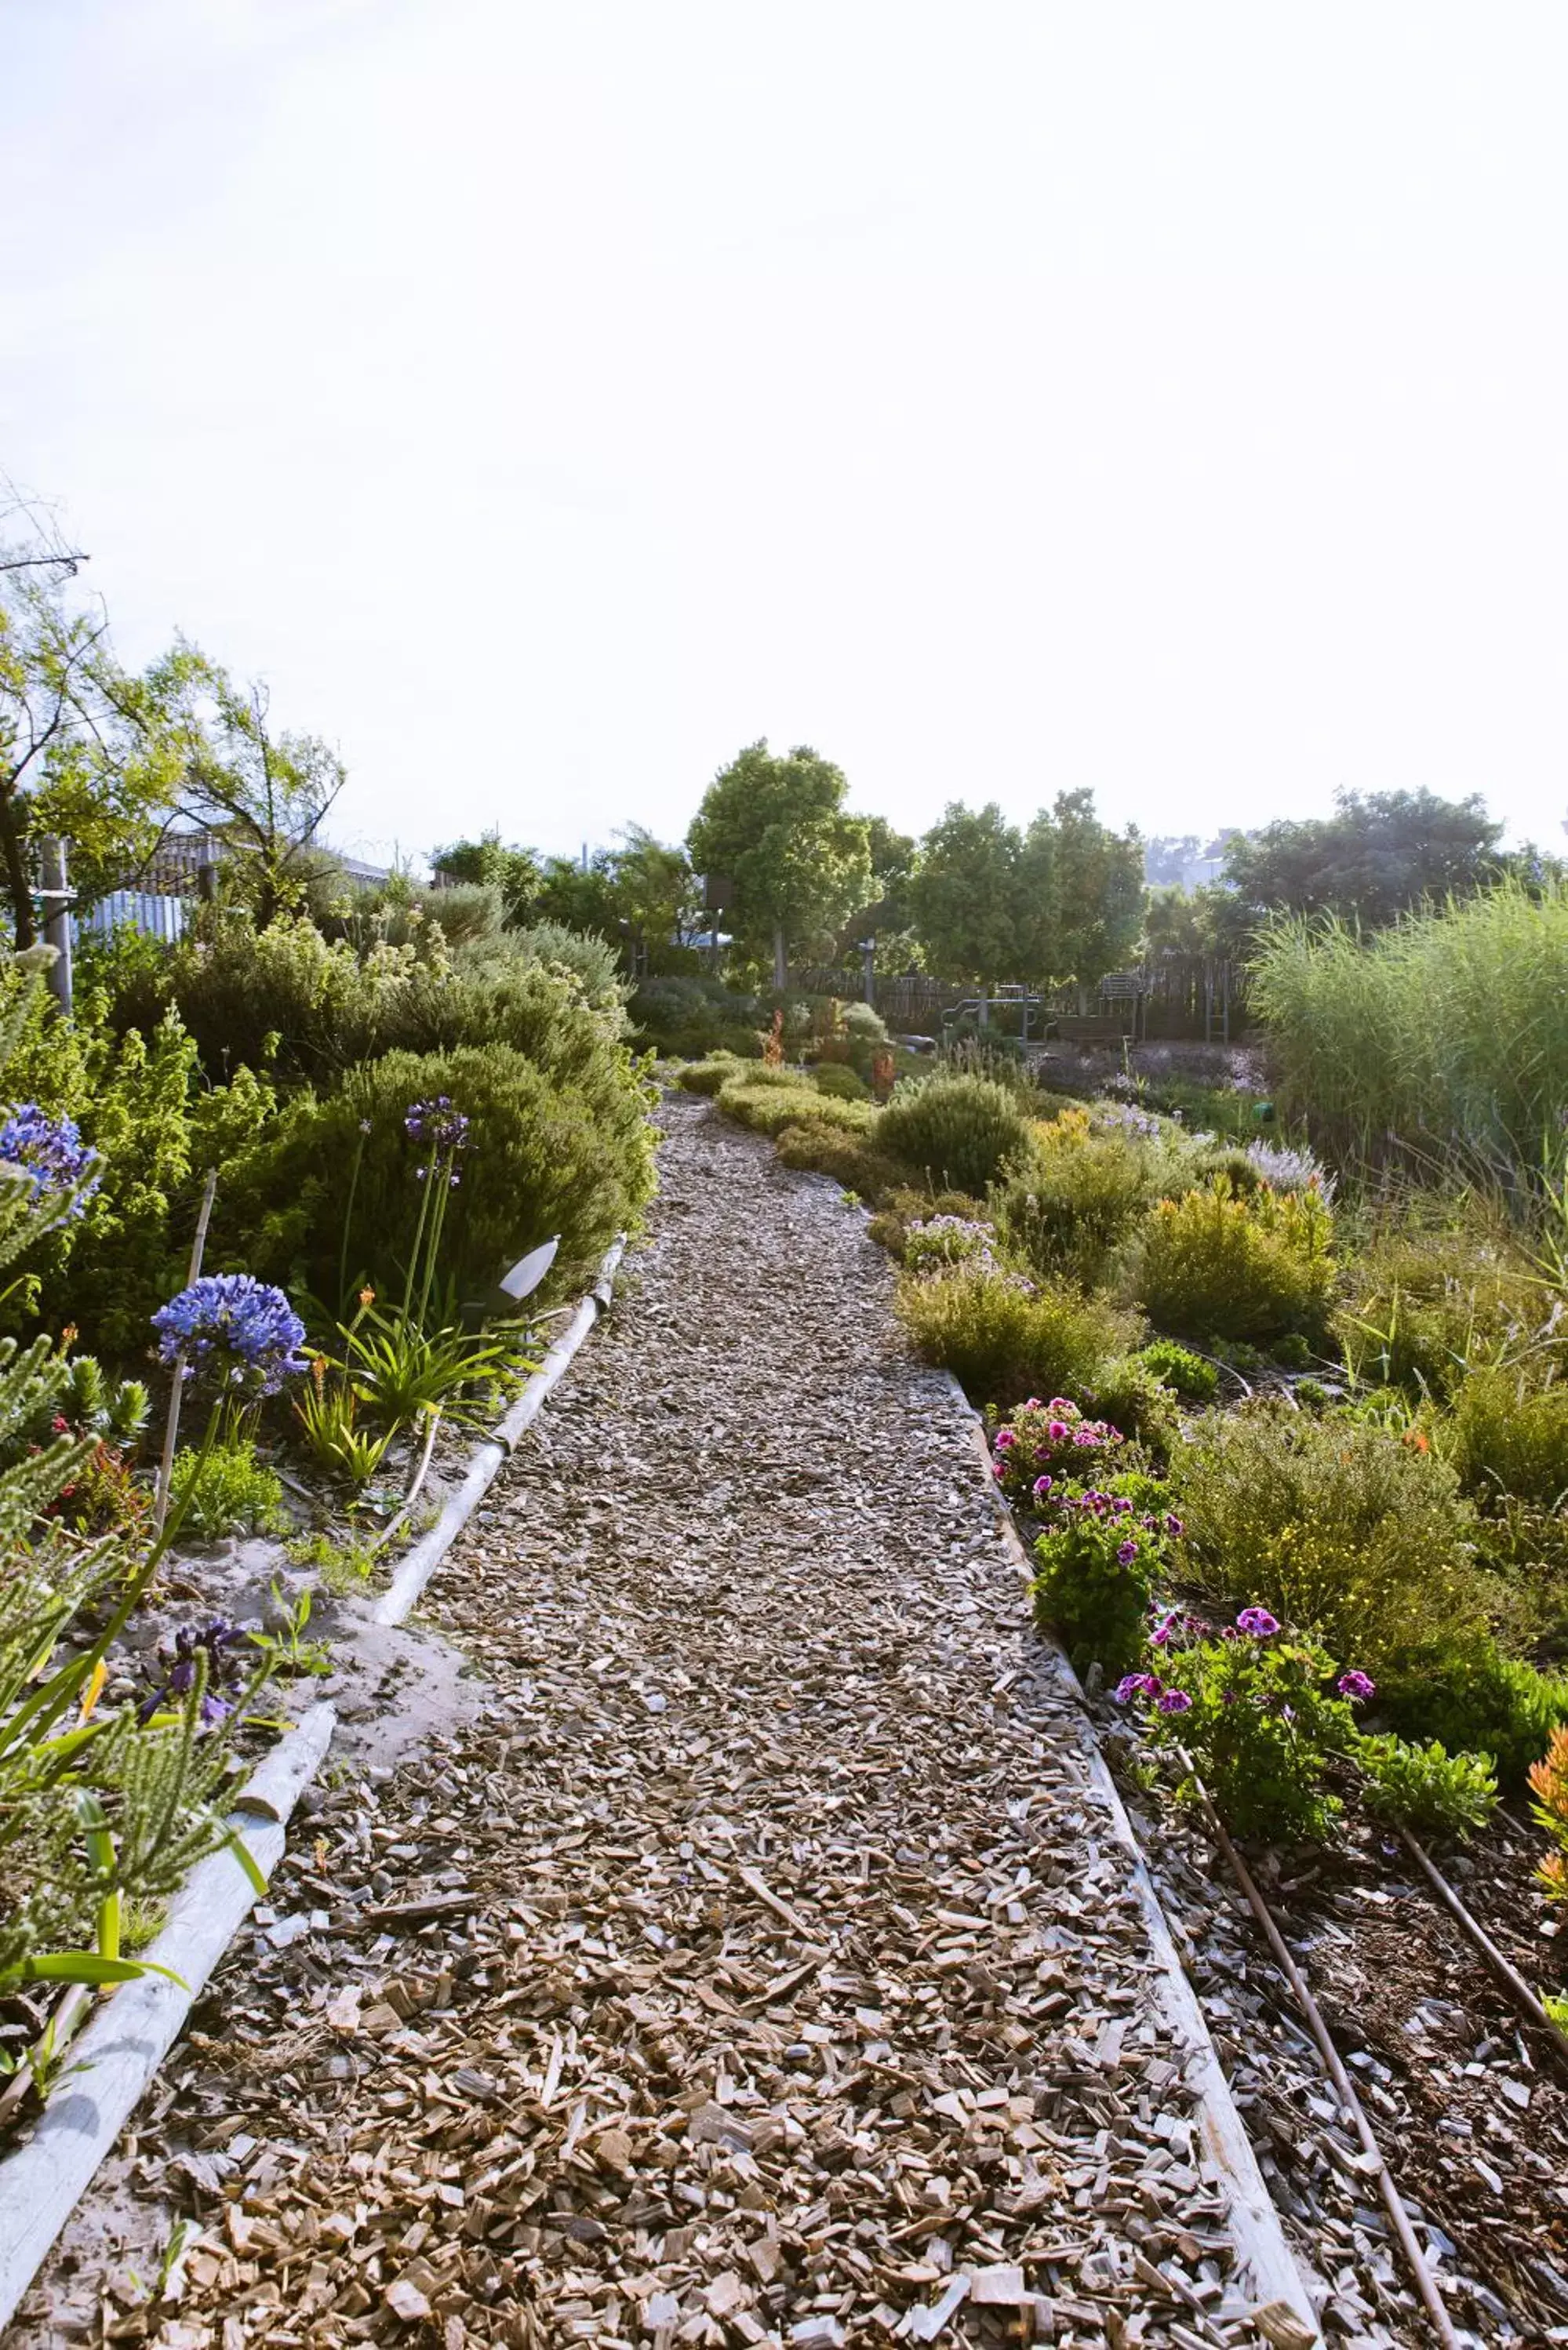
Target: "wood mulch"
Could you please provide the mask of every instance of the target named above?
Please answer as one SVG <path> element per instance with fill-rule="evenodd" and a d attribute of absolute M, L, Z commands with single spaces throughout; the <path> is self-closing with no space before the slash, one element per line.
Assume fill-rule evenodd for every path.
<path fill-rule="evenodd" d="M 1210 2345 L 1257 2339 L 1181 2072 L 1151 1993 L 1152 1963 L 1123 1856 L 1088 1785 L 1075 1722 L 1033 1648 L 961 1404 L 903 1353 L 889 1311 L 888 1266 L 828 1187 L 675 1097 L 653 1234 L 616 1310 L 431 1588 L 427 1616 L 479 1677 L 468 1717 L 393 1767 L 329 1772 L 274 1885 L 57 2253 L 5 2346 L 148 2339 L 178 2350 L 357 2343 L 833 2345 L 888 2340 Z"/>

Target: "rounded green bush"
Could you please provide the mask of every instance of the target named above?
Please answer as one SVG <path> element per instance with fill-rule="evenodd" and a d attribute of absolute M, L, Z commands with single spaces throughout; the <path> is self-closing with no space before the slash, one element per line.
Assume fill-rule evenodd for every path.
<path fill-rule="evenodd" d="M 897 1290 L 897 1309 L 917 1351 L 926 1360 L 952 1371 L 973 1403 L 1007 1407 L 1033 1392 L 1044 1395 L 1089 1389 L 1106 1357 L 1136 1334 L 1127 1322 L 1066 1285 L 1033 1284 L 981 1262 L 966 1262 L 937 1275 L 903 1274 Z"/>
<path fill-rule="evenodd" d="M 870 1098 L 869 1088 L 849 1066 L 840 1063 L 825 1062 L 816 1066 L 812 1075 L 818 1092 L 831 1097 L 851 1101 L 865 1101 Z"/>
<path fill-rule="evenodd" d="M 241 1162 L 220 1210 L 220 1251 L 260 1273 L 303 1286 L 329 1316 L 341 1309 L 340 1265 L 351 1293 L 362 1277 L 384 1294 L 400 1293 L 421 1206 L 421 1154 L 403 1128 L 409 1106 L 444 1095 L 470 1119 L 469 1140 L 449 1202 L 441 1269 L 457 1302 L 486 1302 L 497 1279 L 515 1259 L 554 1235 L 561 1240 L 553 1286 L 567 1287 L 596 1262 L 618 1231 L 636 1228 L 655 1187 L 649 1087 L 628 1082 L 609 1114 L 580 1087 L 560 1084 L 508 1045 L 425 1055 L 393 1053 L 352 1072 L 337 1096 L 295 1104 L 281 1138 Z"/>
<path fill-rule="evenodd" d="M 925 1174 L 929 1180 L 981 1196 L 1001 1174 L 1005 1162 L 1026 1149 L 1030 1133 L 1014 1095 L 991 1080 L 972 1076 L 938 1076 L 912 1084 L 901 1084 L 878 1118 L 877 1148 Z"/>

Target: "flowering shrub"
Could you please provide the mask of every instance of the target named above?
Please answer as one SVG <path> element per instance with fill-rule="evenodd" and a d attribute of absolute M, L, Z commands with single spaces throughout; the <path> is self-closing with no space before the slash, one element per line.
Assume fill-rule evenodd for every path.
<path fill-rule="evenodd" d="M 78 1217 L 86 1211 L 88 1198 L 102 1181 L 102 1170 L 95 1152 L 83 1143 L 76 1120 L 67 1115 L 52 1119 L 32 1101 L 15 1107 L 0 1125 L 0 1160 L 29 1183 L 35 1206 L 56 1202 L 58 1212 Z"/>
<path fill-rule="evenodd" d="M 1258 1341 L 1321 1325 L 1335 1281 L 1331 1217 L 1320 1189 L 1279 1194 L 1262 1183 L 1244 1197 L 1229 1179 L 1220 1176 L 1212 1185 L 1159 1203 L 1145 1227 L 1135 1285 L 1136 1299 L 1160 1329 L 1179 1336 Z"/>
<path fill-rule="evenodd" d="M 1038 1569 L 1032 1586 L 1037 1618 L 1055 1631 L 1078 1670 L 1096 1662 L 1112 1673 L 1130 1666 L 1141 1654 L 1146 1638 L 1152 1586 L 1180 1523 L 1158 1506 L 1163 1492 L 1151 1480 L 1131 1476 L 1112 1481 L 1109 1486 L 1054 1484 L 1034 1503 L 1046 1523 L 1033 1548 Z"/>
<path fill-rule="evenodd" d="M 1173 1170 L 1169 1155 L 1132 1134 L 1097 1130 L 1083 1108 L 1067 1108 L 1054 1120 L 1034 1126 L 1027 1153 L 1017 1159 L 995 1198 L 996 1213 L 1009 1241 L 1038 1272 L 1048 1274 L 1069 1274 L 1087 1285 L 1104 1277 L 1112 1257 L 1147 1213 Z"/>
<path fill-rule="evenodd" d="M 944 1213 L 909 1224 L 904 1232 L 902 1245 L 903 1263 L 915 1274 L 938 1270 L 962 1262 L 978 1262 L 994 1267 L 995 1228 L 987 1222 Z"/>
<path fill-rule="evenodd" d="M 1334 1181 L 1309 1147 L 1292 1148 L 1259 1139 L 1247 1145 L 1245 1156 L 1262 1181 L 1276 1192 L 1303 1192 L 1315 1187 L 1326 1203 L 1333 1203 Z"/>
<path fill-rule="evenodd" d="M 298 1352 L 305 1339 L 305 1326 L 281 1290 L 242 1273 L 203 1276 L 180 1293 L 151 1317 L 160 1336 L 160 1360 L 171 1366 L 182 1361 L 186 1378 L 199 1378 L 223 1390 L 255 1397 L 275 1394 L 287 1378 L 306 1369 L 306 1358 Z"/>
<path fill-rule="evenodd" d="M 1104 1420 L 1087 1419 L 1078 1405 L 1059 1396 L 1045 1403 L 1033 1397 L 1012 1411 L 992 1438 L 993 1471 L 1008 1500 L 1018 1507 L 1044 1511 L 1052 1507 L 1052 1494 L 1066 1482 L 1113 1471 L 1127 1442 L 1119 1430 Z"/>
<path fill-rule="evenodd" d="M 1146 1710 L 1151 1743 L 1177 1756 L 1187 1791 L 1191 1789 L 1179 1750 L 1188 1755 L 1218 1808 L 1236 1833 L 1280 1839 L 1321 1837 L 1329 1833 L 1343 1806 L 1329 1783 L 1330 1765 L 1355 1752 L 1357 1731 L 1352 1707 L 1374 1692 L 1366 1675 L 1355 1670 L 1337 1676 L 1329 1654 L 1311 1641 L 1285 1635 L 1270 1610 L 1252 1606 L 1218 1634 L 1165 1623 L 1155 1626 L 1160 1669 L 1130 1675 L 1118 1687 L 1117 1699 Z"/>

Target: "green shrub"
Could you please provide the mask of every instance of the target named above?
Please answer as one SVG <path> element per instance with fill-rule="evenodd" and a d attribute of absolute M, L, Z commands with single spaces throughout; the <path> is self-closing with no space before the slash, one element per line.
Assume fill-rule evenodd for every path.
<path fill-rule="evenodd" d="M 1221 1178 L 1213 1187 L 1160 1202 L 1146 1223 L 1133 1286 L 1136 1299 L 1160 1330 L 1178 1336 L 1262 1341 L 1320 1327 L 1334 1284 L 1331 1217 L 1318 1191 L 1279 1195 L 1264 1188 L 1242 1198 Z"/>
<path fill-rule="evenodd" d="M 983 1076 L 936 1076 L 912 1083 L 901 1083 L 881 1115 L 877 1133 L 878 1149 L 924 1173 L 932 1181 L 981 1195 L 1001 1173 L 1005 1160 L 1023 1153 L 1030 1135 L 1014 1095 Z"/>
<path fill-rule="evenodd" d="M 1010 1243 L 1043 1274 L 1068 1274 L 1088 1287 L 1103 1279 L 1112 1257 L 1160 1195 L 1159 1175 L 1166 1171 L 1164 1154 L 1147 1151 L 1123 1132 L 1095 1131 L 1085 1112 L 1068 1110 L 1053 1122 L 1036 1124 L 1027 1151 L 1014 1160 L 997 1193 L 994 1210 Z"/>
<path fill-rule="evenodd" d="M 875 1007 L 862 1001 L 846 1001 L 842 1007 L 842 1024 L 855 1045 L 871 1047 L 887 1044 L 889 1035 L 886 1023 Z"/>
<path fill-rule="evenodd" d="M 1148 1480 L 1114 1477 L 1101 1487 L 1070 1483 L 1056 1487 L 1039 1503 L 1046 1527 L 1033 1545 L 1037 1569 L 1032 1586 L 1037 1619 L 1057 1634 L 1077 1671 L 1096 1664 L 1109 1673 L 1120 1673 L 1139 1660 L 1147 1639 L 1150 1598 L 1168 1546 L 1164 1522 L 1158 1512 L 1146 1507 Z"/>
<path fill-rule="evenodd" d="M 283 1487 L 276 1474 L 256 1462 L 253 1440 L 244 1435 L 215 1443 L 203 1461 L 197 1450 L 182 1450 L 175 1458 L 171 1477 L 171 1511 L 184 1511 L 181 1532 L 192 1531 L 205 1542 L 216 1542 L 233 1534 L 275 1534 L 286 1528 Z"/>
<path fill-rule="evenodd" d="M 1456 1399 L 1450 1431 L 1453 1459 L 1466 1489 L 1482 1499 L 1508 1494 L 1555 1513 L 1568 1494 L 1568 1383 L 1531 1388 L 1522 1370 L 1480 1370 L 1465 1380 Z"/>
<path fill-rule="evenodd" d="M 784 1127 L 775 1138 L 774 1149 L 780 1162 L 794 1170 L 825 1173 L 868 1204 L 877 1202 L 900 1180 L 901 1170 L 877 1153 L 873 1145 L 839 1128 L 813 1119 Z M 901 1236 L 902 1223 L 894 1220 Z M 884 1220 L 873 1218 L 874 1227 Z"/>
<path fill-rule="evenodd" d="M 736 1076 L 745 1065 L 733 1054 L 714 1054 L 705 1060 L 686 1064 L 679 1069 L 675 1081 L 680 1088 L 696 1095 L 711 1097 L 717 1095 L 724 1085 Z"/>
<path fill-rule="evenodd" d="M 1202 1405 L 1212 1403 L 1219 1388 L 1219 1367 L 1170 1339 L 1154 1339 L 1131 1359 L 1185 1400 Z"/>
<path fill-rule="evenodd" d="M 1379 1711 L 1397 1731 L 1414 1740 L 1438 1740 L 1449 1752 L 1483 1752 L 1493 1758 L 1500 1784 L 1511 1793 L 1523 1785 L 1530 1767 L 1545 1748 L 1556 1725 L 1568 1720 L 1568 1677 L 1543 1672 L 1525 1661 L 1503 1655 L 1489 1637 L 1461 1626 L 1451 1632 L 1443 1628 L 1440 1612 L 1433 1610 L 1430 1638 L 1425 1648 L 1416 1648 L 1379 1681 Z"/>
<path fill-rule="evenodd" d="M 935 1276 L 901 1275 L 895 1298 L 900 1318 L 921 1358 L 951 1370 L 974 1403 L 1003 1406 L 1031 1391 L 1049 1394 L 1088 1386 L 1109 1353 L 1128 1341 L 1129 1324 L 1099 1302 L 1091 1303 L 1069 1285 L 1034 1284 L 990 1265 L 962 1264 Z"/>
<path fill-rule="evenodd" d="M 486 1304 L 501 1274 L 524 1253 L 556 1234 L 561 1243 L 552 1283 L 565 1289 L 595 1264 L 618 1231 L 637 1229 L 654 1186 L 654 1131 L 648 1116 L 650 1089 L 630 1076 L 607 1102 L 549 1076 L 518 1051 L 498 1045 L 437 1055 L 388 1055 L 354 1072 L 331 1099 L 293 1105 L 279 1139 L 240 1164 L 213 1222 L 221 1247 L 265 1276 L 306 1291 L 335 1315 L 364 1276 L 385 1295 L 400 1291 L 420 1211 L 419 1152 L 403 1129 L 408 1106 L 444 1095 L 470 1119 L 469 1141 L 444 1227 L 442 1273 L 455 1295 L 443 1301 L 443 1315 L 460 1301 Z"/>
<path fill-rule="evenodd" d="M 1221 1607 L 1260 1596 L 1290 1622 L 1386 1684 L 1391 1668 L 1429 1645 L 1436 1627 L 1482 1637 L 1488 1624 L 1488 1586 L 1472 1556 L 1474 1517 L 1448 1465 L 1376 1426 L 1337 1417 L 1319 1419 L 1269 1402 L 1209 1416 L 1172 1457 L 1186 1529 L 1180 1566 L 1184 1583 Z"/>
<path fill-rule="evenodd" d="M 841 1063 L 823 1062 L 813 1071 L 813 1081 L 820 1093 L 840 1100 L 862 1102 L 870 1100 L 869 1088 L 849 1066 Z"/>
<path fill-rule="evenodd" d="M 6 1076 L 12 1099 L 33 1099 L 52 1117 L 71 1116 L 101 1159 L 101 1179 L 81 1212 L 43 1237 L 31 1255 L 36 1274 L 17 1295 L 16 1311 L 36 1283 L 36 1304 L 52 1320 L 73 1322 L 86 1343 L 119 1360 L 145 1349 L 150 1316 L 182 1283 L 206 1170 L 217 1168 L 222 1190 L 238 1156 L 273 1129 L 277 1105 L 273 1087 L 244 1067 L 225 1085 L 202 1086 L 195 1045 L 173 1012 L 160 1017 L 147 1035 L 135 1031 L 119 1037 L 108 1024 L 103 999 L 84 990 L 75 1019 L 64 1020 L 43 993 L 19 993 L 19 976 L 0 977 L 0 1011 L 14 1014 L 17 1038 Z"/>
<path fill-rule="evenodd" d="M 848 1136 L 870 1138 L 876 1125 L 876 1113 L 868 1103 L 836 1100 L 818 1091 L 796 1071 L 770 1072 L 760 1069 L 726 1081 L 717 1097 L 720 1112 L 753 1132 L 775 1138 L 786 1126 L 805 1124 L 836 1128 Z"/>
<path fill-rule="evenodd" d="M 722 1049 L 755 1061 L 762 1052 L 758 1032 L 765 1016 L 759 998 L 732 990 L 718 981 L 693 974 L 643 979 L 629 1000 L 628 1013 L 641 1036 L 660 1052 L 672 1057 L 704 1057 Z"/>
<path fill-rule="evenodd" d="M 1180 1430 L 1180 1416 L 1171 1391 L 1145 1366 L 1142 1350 L 1114 1357 L 1102 1367 L 1085 1394 L 1085 1404 L 1097 1417 L 1107 1420 L 1145 1449 L 1154 1461 L 1162 1466 Z"/>
<path fill-rule="evenodd" d="M 1363 1777 L 1363 1799 L 1369 1811 L 1421 1833 L 1464 1836 L 1486 1825 L 1496 1807 L 1498 1794 L 1495 1771 L 1490 1755 L 1464 1752 L 1449 1754 L 1437 1740 L 1425 1744 L 1407 1742 L 1392 1734 L 1360 1736 L 1354 1753 Z"/>

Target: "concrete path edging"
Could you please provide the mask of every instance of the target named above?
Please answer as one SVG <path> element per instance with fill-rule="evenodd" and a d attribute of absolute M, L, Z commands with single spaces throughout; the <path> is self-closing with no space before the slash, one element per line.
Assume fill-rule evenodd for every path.
<path fill-rule="evenodd" d="M 66 2068 L 27 2143 L 0 2160 L 0 2329 L 5 2326 L 175 2040 L 198 1997 L 256 1898 L 254 1887 L 232 1852 L 223 1849 L 197 1866 L 174 1898 L 166 1926 L 145 1955 L 182 1981 L 151 1974 L 119 1986 L 72 2045 Z M 612 1298 L 614 1278 L 628 1243 L 624 1233 L 612 1245 L 570 1321 L 493 1430 L 474 1448 L 462 1485 L 450 1497 L 435 1525 L 408 1550 L 371 1615 L 379 1625 L 401 1625 L 496 1476 Z M 232 1821 L 264 1877 L 270 1877 L 286 1848 L 287 1824 L 299 1797 L 323 1765 L 337 1722 L 332 1706 L 319 1702 L 264 1757 L 236 1799 Z"/>
<path fill-rule="evenodd" d="M 1197 1995 L 1186 1972 L 1134 1829 L 1098 1741 L 1082 1686 L 1064 1650 L 1045 1634 L 1035 1634 L 1037 1646 L 1052 1676 L 1073 1701 L 1082 1725 L 1083 1748 L 1095 1794 L 1107 1814 L 1112 1831 L 1132 1861 L 1131 1877 L 1158 1970 L 1158 1991 L 1168 2025 L 1189 2050 L 1187 2078 L 1198 2099 L 1203 2145 L 1225 2197 L 1237 2251 L 1251 2270 L 1260 2305 L 1283 2303 L 1316 2344 L 1323 2341 L 1320 2321 L 1285 2235 L 1279 2211 L 1269 2193 Z M 1002 1535 L 1021 1577 L 1031 1582 L 1033 1571 L 1011 1510 L 996 1488 L 982 1421 L 950 1373 L 952 1391 L 972 1416 L 977 1458 L 982 1462 Z"/>
<path fill-rule="evenodd" d="M 371 1610 L 372 1622 L 396 1627 L 406 1621 L 434 1573 L 487 1492 L 493 1481 L 611 1300 L 614 1278 L 628 1243 L 623 1233 L 607 1253 L 594 1282 L 567 1325 L 495 1429 L 473 1449 L 462 1484 L 446 1502 L 435 1523 L 405 1552 L 387 1588 Z"/>
<path fill-rule="evenodd" d="M 205 1983 L 257 1898 L 251 1880 L 232 1852 L 223 1848 L 196 1866 L 173 1900 L 166 1925 L 145 1956 L 182 1978 L 180 1984 L 153 1974 L 119 1985 L 69 2049 L 62 2079 L 48 2098 L 30 2140 L 0 2162 L 0 2326 L 7 2324 L 44 2260 L 171 2045 Z M 231 1820 L 263 1875 L 269 1877 L 285 1850 L 288 1817 L 325 1759 L 336 1722 L 332 1706 L 317 1703 L 262 1761 L 238 1796 Z"/>

